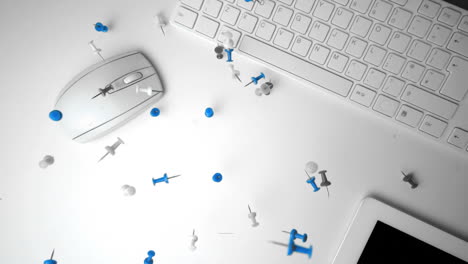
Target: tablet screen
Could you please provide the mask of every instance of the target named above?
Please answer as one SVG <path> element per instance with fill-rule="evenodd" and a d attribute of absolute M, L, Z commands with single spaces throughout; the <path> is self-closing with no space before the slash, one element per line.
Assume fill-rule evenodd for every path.
<path fill-rule="evenodd" d="M 413 264 L 418 263 L 433 263 L 464 264 L 468 263 L 453 256 L 435 247 L 407 234 L 378 220 L 375 226 L 368 241 L 358 262 L 358 264 L 383 263 L 409 263 Z"/>

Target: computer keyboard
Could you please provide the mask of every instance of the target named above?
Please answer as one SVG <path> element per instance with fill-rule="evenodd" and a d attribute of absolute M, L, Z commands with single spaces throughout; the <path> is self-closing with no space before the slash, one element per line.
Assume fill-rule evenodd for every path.
<path fill-rule="evenodd" d="M 468 88 L 468 11 L 441 1 L 417 0 L 276 0 L 264 0 L 248 2 L 244 0 L 181 0 L 173 16 L 173 23 L 216 42 L 223 41 L 225 31 L 232 32 L 237 52 L 279 69 L 298 79 L 315 84 L 347 99 L 350 103 L 358 105 L 433 138 L 468 153 L 468 109 L 466 95 Z"/>

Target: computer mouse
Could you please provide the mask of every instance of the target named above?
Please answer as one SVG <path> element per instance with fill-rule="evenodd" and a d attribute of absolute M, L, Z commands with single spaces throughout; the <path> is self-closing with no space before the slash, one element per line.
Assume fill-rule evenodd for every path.
<path fill-rule="evenodd" d="M 55 104 L 55 109 L 48 114 L 52 120 L 57 121 L 71 139 L 78 142 L 84 143 L 105 135 L 114 129 L 123 125 L 160 99 L 163 94 L 163 87 L 160 79 L 154 67 L 142 53 L 133 51 L 109 58 L 87 68 L 70 81 L 59 94 Z"/>

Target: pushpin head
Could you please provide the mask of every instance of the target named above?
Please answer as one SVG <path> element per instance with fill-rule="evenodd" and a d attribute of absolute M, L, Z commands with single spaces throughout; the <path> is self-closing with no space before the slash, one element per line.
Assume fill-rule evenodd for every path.
<path fill-rule="evenodd" d="M 154 257 L 155 256 L 155 252 L 153 250 L 149 250 L 151 251 L 148 251 L 148 256 L 150 257 Z"/>
<path fill-rule="evenodd" d="M 56 110 L 52 110 L 49 114 L 49 118 L 54 121 L 60 121 L 62 119 L 63 115 L 61 112 L 62 111 Z"/>
<path fill-rule="evenodd" d="M 222 180 L 222 174 L 220 173 L 215 173 L 212 178 L 214 182 L 221 182 Z"/>
<path fill-rule="evenodd" d="M 101 32 L 108 32 L 108 27 L 101 23 L 102 22 L 97 22 L 94 26 L 96 31 Z"/>
<path fill-rule="evenodd" d="M 121 188 L 121 189 L 123 192 L 124 196 L 133 196 L 136 192 L 136 191 L 135 187 L 128 185 L 123 185 Z"/>
<path fill-rule="evenodd" d="M 205 115 L 207 118 L 211 118 L 214 114 L 214 112 L 212 108 L 206 108 L 205 111 Z"/>
<path fill-rule="evenodd" d="M 268 95 L 270 94 L 272 87 L 273 89 L 273 84 L 270 82 L 265 82 L 267 83 L 263 83 L 260 88 L 263 93 L 263 94 Z"/>
<path fill-rule="evenodd" d="M 44 264 L 57 264 L 57 261 L 56 260 L 48 259 L 50 260 L 46 260 L 45 259 Z"/>
<path fill-rule="evenodd" d="M 316 171 L 317 173 L 318 167 L 317 163 L 313 162 L 315 161 L 310 161 L 306 163 L 305 168 L 306 172 L 310 174 L 314 174 Z"/>
<path fill-rule="evenodd" d="M 43 168 L 44 169 L 48 167 L 48 166 L 53 164 L 54 162 L 54 157 L 49 155 L 46 155 L 39 163 L 40 168 Z"/>
<path fill-rule="evenodd" d="M 150 115 L 154 117 L 156 117 L 160 115 L 160 110 L 158 108 L 154 108 L 150 111 Z"/>

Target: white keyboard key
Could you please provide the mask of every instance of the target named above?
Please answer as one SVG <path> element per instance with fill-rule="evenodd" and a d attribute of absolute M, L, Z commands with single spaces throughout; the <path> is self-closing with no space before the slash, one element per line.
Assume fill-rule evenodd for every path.
<path fill-rule="evenodd" d="M 270 41 L 276 28 L 276 26 L 266 21 L 261 21 L 258 28 L 257 29 L 256 36 L 257 36 L 265 40 Z"/>
<path fill-rule="evenodd" d="M 399 102 L 395 100 L 385 96 L 381 95 L 379 95 L 373 108 L 374 110 L 387 116 L 392 117 L 394 116 L 399 106 Z"/>
<path fill-rule="evenodd" d="M 369 39 L 372 41 L 377 43 L 381 45 L 384 45 L 389 37 L 391 32 L 391 29 L 387 27 L 380 24 L 376 24 L 370 34 Z"/>
<path fill-rule="evenodd" d="M 412 15 L 410 12 L 400 8 L 395 8 L 390 18 L 388 23 L 392 26 L 393 26 L 401 30 L 405 28 L 408 24 L 409 21 L 412 16 Z"/>
<path fill-rule="evenodd" d="M 310 13 L 315 2 L 315 0 L 297 0 L 295 6 L 295 8 L 301 10 L 303 12 L 308 13 L 306 14 Z"/>
<path fill-rule="evenodd" d="M 406 49 L 408 46 L 411 39 L 412 38 L 407 35 L 399 32 L 395 32 L 391 38 L 389 43 L 388 46 L 391 49 L 398 52 L 403 53 Z"/>
<path fill-rule="evenodd" d="M 234 42 L 234 47 L 236 47 L 241 36 L 241 33 L 238 31 L 223 25 L 220 31 L 220 35 L 219 33 L 218 36 L 217 40 L 222 43 L 226 41 L 226 38 L 224 33 L 226 32 L 230 32 L 231 33 L 233 37 L 232 38 Z"/>
<path fill-rule="evenodd" d="M 436 48 L 432 50 L 432 51 L 428 58 L 427 63 L 427 64 L 440 70 L 444 68 L 448 61 L 450 57 L 450 54 L 447 52 L 443 50 Z"/>
<path fill-rule="evenodd" d="M 333 0 L 333 1 L 342 5 L 347 5 L 349 1 L 350 0 Z"/>
<path fill-rule="evenodd" d="M 417 60 L 422 61 L 425 59 L 431 48 L 431 46 L 419 40 L 415 40 L 412 44 L 408 51 L 408 56 L 412 58 Z"/>
<path fill-rule="evenodd" d="M 306 33 L 312 20 L 312 19 L 307 16 L 297 13 L 294 18 L 292 23 L 291 28 L 292 29 L 299 33 L 304 34 Z"/>
<path fill-rule="evenodd" d="M 346 49 L 346 53 L 347 53 L 355 57 L 360 58 L 363 54 L 367 46 L 367 42 L 355 37 L 352 37 Z"/>
<path fill-rule="evenodd" d="M 286 49 L 289 48 L 291 42 L 294 36 L 294 34 L 282 28 L 281 27 L 278 31 L 274 40 L 274 44 Z"/>
<path fill-rule="evenodd" d="M 405 84 L 405 82 L 392 76 L 390 76 L 387 80 L 382 90 L 386 93 L 392 96 L 397 97 L 399 96 L 403 89 Z"/>
<path fill-rule="evenodd" d="M 298 36 L 294 42 L 291 50 L 292 52 L 302 56 L 306 56 L 312 44 L 313 43 L 309 40 L 305 38 Z"/>
<path fill-rule="evenodd" d="M 371 104 L 376 94 L 375 92 L 360 85 L 356 85 L 356 86 L 352 93 L 350 97 L 350 99 L 364 106 L 369 107 Z"/>
<path fill-rule="evenodd" d="M 354 10 L 361 13 L 366 13 L 369 8 L 370 4 L 371 4 L 372 0 L 352 0 L 350 7 Z"/>
<path fill-rule="evenodd" d="M 212 20 L 204 16 L 201 16 L 198 20 L 196 25 L 195 28 L 196 31 L 208 37 L 213 38 L 214 38 L 219 27 L 219 23 Z"/>
<path fill-rule="evenodd" d="M 283 4 L 290 5 L 292 4 L 293 0 L 277 0 L 279 1 L 283 3 Z"/>
<path fill-rule="evenodd" d="M 334 29 L 331 33 L 327 43 L 330 46 L 339 50 L 343 49 L 344 46 L 348 38 L 348 34 L 336 29 Z"/>
<path fill-rule="evenodd" d="M 364 64 L 358 61 L 354 60 L 352 60 L 349 65 L 348 68 L 345 73 L 348 76 L 356 80 L 361 80 L 367 68 L 368 67 Z"/>
<path fill-rule="evenodd" d="M 194 25 L 198 15 L 194 12 L 184 7 L 180 6 L 177 10 L 176 17 L 175 15 L 174 21 L 177 23 L 189 28 L 193 28 Z"/>
<path fill-rule="evenodd" d="M 338 72 L 342 72 L 344 69 L 347 63 L 349 58 L 346 56 L 336 52 L 334 52 L 331 57 L 328 63 L 328 67 Z"/>
<path fill-rule="evenodd" d="M 329 26 L 318 21 L 315 21 L 310 31 L 309 36 L 310 37 L 321 42 L 324 42 L 327 35 L 330 29 L 330 27 Z"/>
<path fill-rule="evenodd" d="M 244 36 L 239 47 L 239 50 L 249 55 L 251 55 L 266 63 L 273 65 L 302 79 L 315 84 L 331 91 L 344 97 L 348 95 L 353 83 L 350 81 L 340 76 L 315 65 L 304 60 L 300 59 L 285 52 L 262 42 L 256 40 L 248 36 Z"/>
<path fill-rule="evenodd" d="M 445 75 L 442 74 L 431 69 L 425 72 L 427 73 L 425 74 L 421 83 L 422 86 L 434 91 L 438 90 L 441 86 L 445 78 Z"/>
<path fill-rule="evenodd" d="M 450 26 L 455 26 L 461 16 L 461 13 L 451 8 L 443 8 L 438 18 L 438 20 Z"/>
<path fill-rule="evenodd" d="M 361 16 L 357 16 L 350 30 L 351 30 L 351 32 L 358 35 L 362 37 L 365 37 L 369 31 L 372 24 L 372 21 L 368 19 Z"/>
<path fill-rule="evenodd" d="M 330 49 L 324 47 L 316 44 L 312 50 L 311 55 L 310 53 L 309 59 L 313 61 L 323 65 L 328 57 L 330 52 Z"/>
<path fill-rule="evenodd" d="M 468 32 L 468 15 L 465 15 L 462 19 L 458 27 L 458 29 L 459 29 L 465 32 Z"/>
<path fill-rule="evenodd" d="M 386 54 L 386 52 L 385 50 L 374 45 L 372 45 L 368 50 L 364 58 L 365 61 L 370 63 L 376 66 L 379 66 L 382 62 Z"/>
<path fill-rule="evenodd" d="M 458 101 L 461 101 L 465 96 L 468 90 L 468 76 L 467 72 L 468 66 L 468 61 L 465 60 L 458 57 L 453 57 L 450 62 L 448 68 L 447 66 L 447 71 L 450 73 L 443 87 L 440 92 L 440 93 L 445 95 Z"/>
<path fill-rule="evenodd" d="M 388 3 L 381 0 L 376 0 L 376 1 L 370 11 L 369 16 L 374 18 L 382 22 L 386 20 L 389 14 L 393 7 L 392 5 Z"/>
<path fill-rule="evenodd" d="M 217 0 L 206 0 L 205 4 L 203 8 L 203 12 L 206 14 L 215 18 L 218 17 L 219 14 L 221 10 L 223 4 L 221 1 Z"/>
<path fill-rule="evenodd" d="M 424 66 L 422 66 L 416 63 L 409 61 L 411 62 L 408 62 L 405 68 L 402 73 L 402 77 L 406 79 L 414 82 L 418 82 L 422 75 L 425 69 Z"/>
<path fill-rule="evenodd" d="M 258 18 L 247 13 L 245 13 L 241 15 L 238 26 L 241 29 L 249 33 L 252 33 L 257 23 L 258 19 Z"/>
<path fill-rule="evenodd" d="M 203 0 L 181 0 L 181 2 L 197 10 L 201 10 L 200 9 L 203 3 Z"/>
<path fill-rule="evenodd" d="M 447 28 L 437 24 L 433 26 L 433 27 L 427 38 L 427 40 L 437 45 L 441 46 L 445 44 L 449 38 L 450 34 L 451 34 L 451 30 Z"/>
<path fill-rule="evenodd" d="M 392 53 L 388 55 L 386 60 L 383 65 L 383 69 L 384 69 L 394 74 L 399 74 L 404 65 L 404 64 L 406 61 L 406 59 L 400 56 L 393 53 Z"/>
<path fill-rule="evenodd" d="M 437 3 L 433 1 L 425 0 L 424 1 L 421 5 L 418 10 L 419 13 L 429 17 L 432 18 L 434 18 L 438 12 L 441 6 Z"/>
<path fill-rule="evenodd" d="M 271 15 L 275 6 L 275 2 L 270 0 L 264 0 L 264 1 L 263 5 L 257 5 L 255 11 L 255 13 L 265 18 L 270 18 Z"/>
<path fill-rule="evenodd" d="M 247 2 L 244 0 L 237 0 L 237 5 L 242 8 L 247 10 L 250 11 L 252 10 L 254 5 L 254 1 L 248 2 Z"/>
<path fill-rule="evenodd" d="M 314 16 L 318 18 L 323 20 L 328 21 L 334 9 L 334 5 L 330 3 L 320 0 L 317 4 L 315 9 L 313 13 Z"/>
<path fill-rule="evenodd" d="M 449 101 L 435 95 L 417 87 L 413 85 L 408 85 L 403 93 L 401 99 L 417 107 L 421 108 L 441 117 L 445 119 L 449 119 L 453 117 L 457 109 L 457 105 Z"/>
<path fill-rule="evenodd" d="M 459 128 L 454 128 L 454 129 L 448 139 L 448 143 L 449 143 L 459 148 L 465 149 L 468 143 L 468 132 Z"/>
<path fill-rule="evenodd" d="M 290 9 L 283 6 L 279 6 L 272 20 L 284 26 L 287 26 L 289 23 L 293 14 L 293 10 Z"/>
<path fill-rule="evenodd" d="M 441 137 L 447 126 L 447 123 L 443 121 L 433 117 L 429 115 L 427 115 L 424 119 L 419 129 L 424 132 L 437 138 Z"/>
<path fill-rule="evenodd" d="M 420 111 L 406 105 L 403 105 L 400 109 L 399 113 L 397 114 L 396 119 L 397 120 L 412 127 L 417 127 L 423 116 L 423 113 Z"/>
<path fill-rule="evenodd" d="M 371 68 L 368 72 L 364 80 L 364 83 L 369 86 L 376 89 L 379 89 L 383 82 L 386 76 L 386 74 L 373 68 Z"/>
<path fill-rule="evenodd" d="M 406 4 L 408 0 L 390 0 L 390 1 L 400 5 L 402 6 L 406 5 Z"/>
<path fill-rule="evenodd" d="M 240 14 L 240 10 L 231 6 L 226 5 L 221 16 L 221 20 L 231 25 L 235 25 L 237 21 Z"/>
<path fill-rule="evenodd" d="M 425 36 L 429 29 L 432 22 L 420 16 L 415 16 L 411 24 L 408 29 L 408 31 L 409 33 L 421 38 L 422 38 Z"/>
<path fill-rule="evenodd" d="M 349 25 L 353 16 L 353 13 L 343 8 L 338 8 L 336 11 L 331 23 L 343 29 L 346 29 Z"/>
<path fill-rule="evenodd" d="M 452 51 L 456 52 L 466 57 L 468 57 L 468 36 L 457 32 L 455 33 L 454 33 L 448 44 L 447 48 Z"/>

